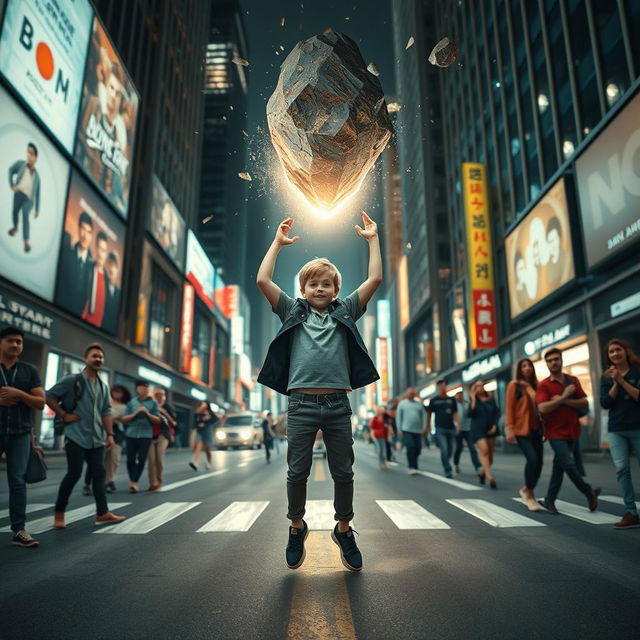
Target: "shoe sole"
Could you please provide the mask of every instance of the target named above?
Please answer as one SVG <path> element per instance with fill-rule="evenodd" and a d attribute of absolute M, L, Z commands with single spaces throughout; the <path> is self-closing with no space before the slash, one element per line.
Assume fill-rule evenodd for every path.
<path fill-rule="evenodd" d="M 619 526 L 613 526 L 613 529 L 618 530 L 625 530 L 629 529 L 640 528 L 640 524 L 633 524 L 635 525 Z"/>
<path fill-rule="evenodd" d="M 349 571 L 356 572 L 360 572 L 362 569 L 362 567 L 358 568 L 351 566 L 346 560 L 343 554 L 342 548 L 335 535 L 334 531 L 331 532 L 331 537 L 334 542 L 339 548 L 341 560 L 343 564 Z"/>
<path fill-rule="evenodd" d="M 110 525 L 117 524 L 124 522 L 124 520 L 120 520 L 116 521 L 112 520 L 107 520 L 109 521 L 94 521 L 94 526 Z"/>
<path fill-rule="evenodd" d="M 304 545 L 309 534 L 309 530 L 307 526 L 307 530 L 304 537 L 303 544 L 303 551 L 302 556 L 300 560 L 297 564 L 293 565 L 290 565 L 287 563 L 288 568 L 294 570 L 299 568 L 303 563 L 306 557 L 306 549 Z"/>
<path fill-rule="evenodd" d="M 17 546 L 23 548 L 35 548 L 39 546 L 39 542 L 29 543 L 22 543 L 14 541 L 12 541 L 12 546 Z"/>

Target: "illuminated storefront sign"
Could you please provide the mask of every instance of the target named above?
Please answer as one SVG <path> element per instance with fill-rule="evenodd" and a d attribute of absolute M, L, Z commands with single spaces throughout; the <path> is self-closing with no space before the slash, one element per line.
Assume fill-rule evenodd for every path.
<path fill-rule="evenodd" d="M 168 376 L 163 374 L 141 364 L 138 368 L 138 376 L 142 379 L 162 386 L 168 389 L 172 387 L 172 379 Z"/>
<path fill-rule="evenodd" d="M 389 300 L 385 299 L 377 301 L 377 329 L 378 337 L 383 338 L 389 338 L 391 335 L 391 313 Z"/>
<path fill-rule="evenodd" d="M 474 362 L 468 367 L 462 370 L 462 379 L 464 383 L 468 382 L 479 376 L 484 376 L 503 367 L 503 363 L 500 354 L 496 353 L 484 359 Z"/>
<path fill-rule="evenodd" d="M 381 378 L 377 382 L 377 388 L 378 402 L 381 404 L 386 404 L 389 400 L 389 373 L 388 362 L 389 358 L 388 349 L 388 338 L 376 338 L 376 365 Z"/>
<path fill-rule="evenodd" d="M 181 356 L 181 369 L 185 372 L 190 372 L 191 366 L 194 319 L 194 311 L 195 295 L 194 288 L 191 284 L 185 283 L 183 290 L 182 319 L 182 327 L 180 344 Z"/>
<path fill-rule="evenodd" d="M 491 237 L 491 227 L 484 165 L 477 163 L 462 163 L 464 204 L 466 217 L 468 266 L 469 270 L 469 288 L 471 312 L 469 316 L 470 344 L 472 349 L 484 349 L 497 347 L 497 329 L 493 269 L 493 257 Z"/>
<path fill-rule="evenodd" d="M 15 326 L 24 331 L 28 338 L 35 338 L 53 343 L 57 343 L 57 322 L 53 317 L 37 306 L 12 293 L 0 289 L 0 326 Z"/>
<path fill-rule="evenodd" d="M 187 256 L 186 263 L 187 279 L 193 284 L 198 295 L 209 308 L 214 309 L 215 283 L 215 271 L 213 266 L 206 253 L 197 239 L 193 231 L 189 230 L 187 242 Z"/>
<path fill-rule="evenodd" d="M 398 300 L 400 327 L 400 330 L 404 330 L 409 323 L 410 319 L 409 291 L 408 274 L 408 263 L 407 256 L 403 255 L 399 262 L 397 279 L 398 293 Z"/>
<path fill-rule="evenodd" d="M 585 331 L 584 313 L 581 309 L 577 308 L 558 316 L 514 341 L 514 352 L 519 359 L 524 356 L 532 357 L 549 347 L 560 343 Z"/>
<path fill-rule="evenodd" d="M 190 390 L 190 395 L 194 398 L 201 401 L 206 401 L 207 399 L 207 394 L 199 389 L 192 387 Z"/>

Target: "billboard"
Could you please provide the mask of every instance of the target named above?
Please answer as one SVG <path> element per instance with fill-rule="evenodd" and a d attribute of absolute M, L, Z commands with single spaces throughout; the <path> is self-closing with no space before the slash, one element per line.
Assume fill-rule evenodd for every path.
<path fill-rule="evenodd" d="M 214 301 L 215 271 L 213 266 L 207 255 L 197 239 L 193 231 L 188 230 L 186 266 L 187 278 L 194 286 L 201 299 L 206 303 L 209 308 L 214 309 Z"/>
<path fill-rule="evenodd" d="M 564 182 L 561 178 L 506 238 L 505 243 L 511 314 L 512 319 L 525 311 L 574 278 L 575 273 L 566 195 Z"/>
<path fill-rule="evenodd" d="M 131 169 L 136 132 L 136 125 L 139 99 L 135 88 L 97 16 L 94 20 L 90 41 L 83 87 L 82 101 L 75 148 L 76 159 L 119 212 L 126 218 L 127 212 L 131 178 Z"/>
<path fill-rule="evenodd" d="M 68 163 L 49 140 L 1 86 L 0 89 L 0 173 L 3 177 L 0 188 L 0 208 L 3 218 L 0 240 L 0 275 L 49 301 L 53 300 L 55 281 L 69 172 Z"/>
<path fill-rule="evenodd" d="M 184 269 L 184 257 L 186 233 L 185 222 L 158 178 L 154 174 L 152 184 L 152 201 L 149 222 L 149 229 L 153 237 L 181 271 Z"/>
<path fill-rule="evenodd" d="M 112 334 L 116 333 L 121 294 L 123 257 L 124 253 L 125 226 L 93 189 L 87 181 L 74 171 L 70 183 L 60 255 L 55 303 L 87 322 Z"/>
<path fill-rule="evenodd" d="M 88 0 L 76 0 L 72 2 L 45 2 L 38 0 L 9 0 L 7 7 L 0 43 L 0 70 L 7 79 L 59 141 L 72 153 L 73 148 L 87 48 L 93 11 Z"/>
<path fill-rule="evenodd" d="M 640 94 L 638 94 L 599 135 L 576 162 L 576 171 L 583 231 L 588 265 L 592 266 L 614 254 L 623 248 L 640 239 L 640 119 L 638 115 L 640 108 Z"/>

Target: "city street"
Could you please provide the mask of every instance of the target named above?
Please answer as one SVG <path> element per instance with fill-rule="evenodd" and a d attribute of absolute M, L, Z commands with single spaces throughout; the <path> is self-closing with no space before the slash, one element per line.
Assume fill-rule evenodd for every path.
<path fill-rule="evenodd" d="M 616 531 L 611 527 L 621 514 L 613 467 L 607 454 L 591 454 L 586 462 L 589 481 L 603 489 L 599 511 L 589 514 L 579 493 L 566 481 L 557 504 L 564 516 L 529 512 L 514 499 L 521 484 L 522 456 L 498 453 L 495 468 L 498 490 L 479 487 L 464 452 L 461 473 L 448 481 L 441 474 L 437 449 L 424 450 L 419 465 L 428 475 L 408 476 L 403 454 L 388 470 L 379 470 L 372 445 L 356 442 L 355 527 L 365 563 L 361 574 L 351 574 L 342 567 L 337 549 L 330 539 L 332 484 L 325 459 L 316 458 L 309 481 L 307 521 L 311 531 L 306 543 L 307 557 L 300 570 L 290 571 L 283 560 L 287 533 L 284 442 L 268 466 L 263 451 L 215 452 L 212 470 L 193 472 L 188 466 L 190 452 L 168 452 L 163 492 L 129 495 L 122 463 L 110 507 L 128 518 L 123 524 L 102 528 L 93 527 L 93 500 L 82 496 L 79 482 L 69 504 L 67 530 L 52 530 L 52 507 L 64 467 L 63 457 L 49 456 L 49 477 L 44 483 L 29 486 L 28 530 L 42 543 L 38 550 L 10 547 L 10 535 L 3 528 L 0 636 L 3 640 L 49 638 L 322 639 L 337 638 L 606 638 L 632 636 L 637 628 L 632 612 L 640 599 L 640 558 L 637 550 L 640 530 Z M 4 483 L 0 487 L 0 526 L 7 527 L 8 492 Z M 551 470 L 548 454 L 538 493 L 542 496 Z"/>

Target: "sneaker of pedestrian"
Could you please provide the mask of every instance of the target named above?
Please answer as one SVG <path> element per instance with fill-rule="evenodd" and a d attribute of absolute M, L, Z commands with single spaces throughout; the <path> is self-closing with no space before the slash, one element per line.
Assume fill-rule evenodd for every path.
<path fill-rule="evenodd" d="M 483 471 L 478 473 L 479 484 L 484 485 L 486 482 L 486 476 Z"/>
<path fill-rule="evenodd" d="M 208 463 L 205 463 L 205 469 L 207 470 L 211 469 L 212 465 L 210 462 L 206 462 Z"/>
<path fill-rule="evenodd" d="M 147 490 L 147 492 L 153 492 L 158 491 L 161 485 L 157 484 L 153 484 L 152 486 L 151 484 Z"/>
<path fill-rule="evenodd" d="M 110 483 L 107 483 L 105 488 L 107 493 L 112 493 L 116 491 L 116 487 L 114 483 L 112 482 L 108 482 Z"/>
<path fill-rule="evenodd" d="M 558 515 L 558 511 L 553 501 L 549 501 L 545 499 L 539 499 L 538 504 L 545 509 L 550 513 L 554 515 Z"/>
<path fill-rule="evenodd" d="M 337 523 L 331 535 L 333 541 L 337 544 L 340 550 L 341 561 L 346 568 L 354 573 L 362 570 L 362 556 L 357 546 L 354 534 L 358 533 L 350 527 L 347 532 L 339 532 Z"/>
<path fill-rule="evenodd" d="M 291 569 L 296 569 L 300 567 L 304 561 L 306 554 L 304 544 L 309 532 L 307 524 L 303 519 L 303 527 L 299 528 L 292 526 L 289 527 L 289 538 L 285 553 L 287 566 Z"/>
<path fill-rule="evenodd" d="M 526 505 L 529 511 L 536 512 L 541 511 L 541 507 L 538 503 L 533 497 L 529 497 L 526 502 Z"/>
<path fill-rule="evenodd" d="M 591 491 L 590 493 L 586 494 L 588 505 L 589 511 L 595 511 L 598 507 L 598 497 L 603 489 L 597 488 Z"/>
<path fill-rule="evenodd" d="M 39 542 L 32 537 L 26 530 L 20 530 L 15 532 L 12 539 L 12 544 L 16 546 L 27 548 L 34 548 L 39 546 Z"/>
<path fill-rule="evenodd" d="M 491 489 L 497 489 L 497 485 L 496 481 L 492 476 L 489 480 L 489 485 Z"/>
<path fill-rule="evenodd" d="M 120 523 L 126 519 L 126 517 L 117 515 L 111 512 L 107 512 L 104 514 L 95 517 L 94 526 L 98 526 L 106 524 L 116 524 Z"/>
<path fill-rule="evenodd" d="M 460 468 L 460 466 L 456 464 L 455 467 L 455 471 L 458 475 L 459 474 L 461 473 Z"/>
<path fill-rule="evenodd" d="M 386 463 L 385 462 L 381 462 L 380 464 L 379 462 L 379 468 L 382 469 L 387 469 L 388 467 Z"/>
<path fill-rule="evenodd" d="M 54 529 L 62 529 L 66 528 L 65 520 L 65 516 L 64 512 L 55 512 L 54 515 Z"/>
<path fill-rule="evenodd" d="M 408 470 L 408 474 L 411 475 L 417 475 L 419 474 L 418 469 L 411 468 L 409 469 Z"/>
<path fill-rule="evenodd" d="M 614 529 L 618 530 L 636 528 L 640 528 L 640 518 L 637 514 L 635 515 L 627 512 L 623 515 L 622 519 L 614 524 Z"/>
<path fill-rule="evenodd" d="M 193 462 L 189 462 L 189 466 L 195 471 L 197 471 L 197 467 Z"/>
<path fill-rule="evenodd" d="M 90 496 L 93 494 L 89 485 L 83 485 L 83 487 L 82 492 L 84 496 Z"/>
<path fill-rule="evenodd" d="M 453 476 L 452 472 L 450 471 L 446 472 L 445 473 L 445 477 L 449 479 L 451 479 Z"/>
<path fill-rule="evenodd" d="M 521 488 L 518 492 L 522 503 L 526 506 L 528 505 L 529 497 L 529 496 L 525 488 Z"/>
<path fill-rule="evenodd" d="M 130 482 L 129 487 L 129 493 L 134 494 L 138 492 L 138 487 L 137 483 L 133 482 Z"/>

